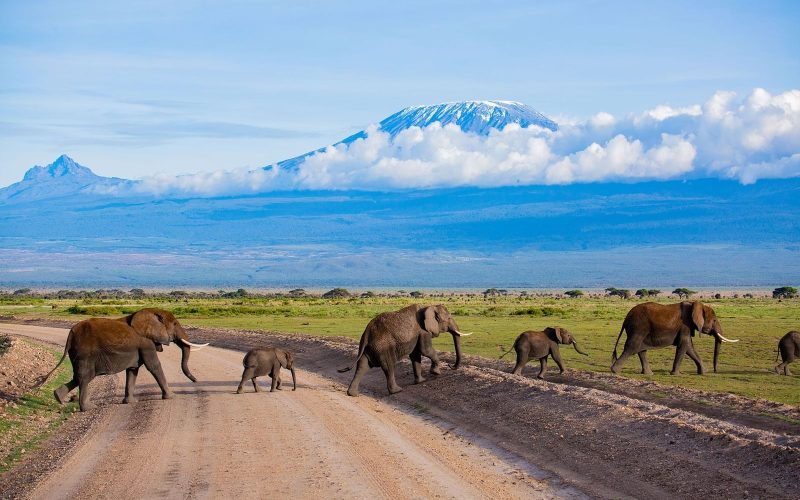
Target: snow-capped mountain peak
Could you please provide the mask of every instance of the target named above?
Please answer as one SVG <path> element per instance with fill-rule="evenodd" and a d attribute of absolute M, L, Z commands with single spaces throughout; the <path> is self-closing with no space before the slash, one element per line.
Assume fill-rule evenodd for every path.
<path fill-rule="evenodd" d="M 501 130 L 512 123 L 522 127 L 537 126 L 554 131 L 559 128 L 555 122 L 531 107 L 516 101 L 489 100 L 487 101 L 469 101 L 449 102 L 432 105 L 413 106 L 402 109 L 379 122 L 379 130 L 387 133 L 392 137 L 413 126 L 424 128 L 437 123 L 443 126 L 451 124 L 458 126 L 462 131 L 487 136 L 493 128 Z M 309 156 L 324 149 L 320 149 L 278 163 L 279 167 L 294 170 Z M 335 144 L 349 144 L 368 135 L 362 130 L 340 141 Z"/>
<path fill-rule="evenodd" d="M 90 169 L 79 164 L 66 155 L 62 154 L 52 163 L 44 167 L 38 165 L 31 168 L 24 175 L 23 181 L 45 181 L 62 177 L 69 177 L 87 179 L 98 178 Z"/>

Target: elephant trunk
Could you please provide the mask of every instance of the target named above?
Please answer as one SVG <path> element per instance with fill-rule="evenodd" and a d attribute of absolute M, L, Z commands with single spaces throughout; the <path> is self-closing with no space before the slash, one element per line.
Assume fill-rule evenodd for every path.
<path fill-rule="evenodd" d="M 453 337 L 455 353 L 456 358 L 455 362 L 452 366 L 453 369 L 457 369 L 460 366 L 462 354 L 461 351 L 461 333 L 453 333 L 452 335 Z"/>
<path fill-rule="evenodd" d="M 716 374 L 717 371 L 718 359 L 720 348 L 720 346 L 722 342 L 719 338 L 715 338 L 715 342 L 713 358 L 713 369 Z"/>
<path fill-rule="evenodd" d="M 293 383 L 293 391 L 297 390 L 296 389 L 296 379 L 295 370 L 293 366 L 289 368 L 290 369 L 292 377 Z"/>
<path fill-rule="evenodd" d="M 198 381 L 196 379 L 190 371 L 188 366 L 188 362 L 190 354 L 191 348 L 187 343 L 179 342 L 182 353 L 181 368 L 185 376 L 194 382 Z"/>
<path fill-rule="evenodd" d="M 575 350 L 580 354 L 586 356 L 588 356 L 588 354 L 582 351 L 578 348 L 577 342 L 573 339 L 572 342 L 572 344 Z"/>

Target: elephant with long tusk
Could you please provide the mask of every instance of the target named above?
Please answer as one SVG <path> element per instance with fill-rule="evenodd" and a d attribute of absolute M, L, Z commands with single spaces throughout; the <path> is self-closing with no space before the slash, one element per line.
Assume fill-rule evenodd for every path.
<path fill-rule="evenodd" d="M 652 374 L 647 357 L 647 349 L 676 346 L 676 353 L 671 374 L 679 374 L 681 362 L 684 355 L 688 355 L 697 365 L 697 373 L 701 375 L 705 374 L 705 369 L 694 348 L 692 339 L 696 332 L 712 336 L 715 340 L 713 363 L 714 372 L 717 371 L 720 343 L 739 342 L 723 336 L 721 323 L 711 307 L 700 302 L 684 302 L 666 305 L 650 302 L 634 306 L 626 316 L 614 347 L 611 371 L 617 374 L 626 359 L 633 354 L 638 354 L 641 362 L 643 374 Z M 623 332 L 628 333 L 622 354 L 617 359 L 617 345 Z"/>
<path fill-rule="evenodd" d="M 460 332 L 458 326 L 445 306 L 441 305 L 422 306 L 414 304 L 397 311 L 380 314 L 370 321 L 361 337 L 355 364 L 356 371 L 347 392 L 351 396 L 358 396 L 360 380 L 369 368 L 380 366 L 385 374 L 389 393 L 393 394 L 401 391 L 395 380 L 395 367 L 400 358 L 408 355 L 412 363 L 415 383 L 423 382 L 421 361 L 423 355 L 431 360 L 430 374 L 440 375 L 438 355 L 432 344 L 432 338 L 437 336 L 442 332 L 448 332 L 453 336 L 456 360 L 451 368 L 456 369 L 460 366 L 462 354 L 460 338 L 472 334 Z M 341 373 L 351 370 L 352 366 L 337 370 Z"/>
<path fill-rule="evenodd" d="M 172 313 L 163 309 L 147 308 L 119 319 L 91 318 L 75 324 L 70 330 L 62 357 L 56 366 L 38 384 L 43 384 L 69 354 L 73 369 L 73 379 L 56 389 L 53 394 L 60 403 L 66 403 L 69 391 L 79 387 L 79 401 L 81 412 L 90 409 L 88 387 L 89 382 L 97 375 L 112 374 L 126 370 L 126 388 L 123 403 L 135 402 L 134 389 L 139 368 L 143 364 L 154 377 L 162 391 L 162 399 L 169 399 L 171 394 L 156 352 L 163 352 L 163 346 L 175 341 L 182 351 L 181 367 L 183 372 L 193 383 L 197 381 L 187 366 L 191 349 L 199 349 L 208 345 L 191 343 L 185 330 Z"/>

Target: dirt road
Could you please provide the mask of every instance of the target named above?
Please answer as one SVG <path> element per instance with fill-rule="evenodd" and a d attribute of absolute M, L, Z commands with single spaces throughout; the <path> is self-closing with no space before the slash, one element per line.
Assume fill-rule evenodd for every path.
<path fill-rule="evenodd" d="M 298 390 L 255 394 L 251 384 L 244 395 L 234 394 L 242 369 L 242 352 L 211 347 L 193 353 L 189 364 L 200 381 L 194 385 L 180 373 L 178 348 L 169 347 L 160 356 L 175 398 L 164 402 L 152 377 L 141 369 L 137 390 L 141 401 L 129 405 L 115 404 L 122 400 L 123 382 L 120 376 L 113 394 L 95 394 L 96 398 L 113 398 L 100 420 L 55 471 L 27 492 L 31 498 L 275 498 L 288 496 L 298 498 L 527 498 L 582 497 L 581 493 L 542 474 L 528 464 L 504 459 L 490 448 L 479 446 L 444 430 L 429 417 L 425 418 L 414 411 L 367 397 L 349 398 L 339 383 L 302 369 L 298 370 Z M 0 331 L 64 345 L 67 329 L 3 324 Z M 283 385 L 291 388 L 291 380 L 287 371 Z M 267 377 L 263 387 L 269 390 Z"/>

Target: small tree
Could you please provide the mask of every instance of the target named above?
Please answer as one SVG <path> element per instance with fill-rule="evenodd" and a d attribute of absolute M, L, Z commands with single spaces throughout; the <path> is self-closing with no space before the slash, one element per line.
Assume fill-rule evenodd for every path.
<path fill-rule="evenodd" d="M 489 288 L 483 292 L 484 297 L 488 297 L 492 296 L 492 297 L 500 294 L 500 291 L 496 288 Z"/>
<path fill-rule="evenodd" d="M 376 296 L 374 292 L 370 291 L 365 291 L 367 292 L 363 292 L 360 296 L 362 298 L 372 298 Z"/>
<path fill-rule="evenodd" d="M 424 297 L 424 294 L 420 291 L 411 291 L 409 295 L 414 298 L 419 298 Z"/>
<path fill-rule="evenodd" d="M 636 296 L 640 298 L 648 297 L 650 295 L 649 290 L 645 289 L 638 289 L 635 293 Z"/>
<path fill-rule="evenodd" d="M 696 294 L 697 292 L 689 289 L 687 288 L 676 288 L 672 293 L 682 299 L 687 299 L 692 295 Z"/>
<path fill-rule="evenodd" d="M 630 290 L 626 289 L 619 289 L 614 287 L 610 287 L 605 290 L 609 296 L 618 296 L 624 299 L 630 298 L 631 294 Z"/>
<path fill-rule="evenodd" d="M 576 298 L 580 297 L 584 295 L 583 291 L 576 289 L 572 289 L 574 290 L 569 290 L 563 293 L 566 295 L 571 298 Z"/>
<path fill-rule="evenodd" d="M 774 289 L 772 293 L 773 298 L 793 298 L 797 296 L 798 292 L 797 288 L 789 286 L 785 286 Z"/>
<path fill-rule="evenodd" d="M 658 296 L 661 292 L 661 290 L 655 289 L 649 289 L 648 292 L 648 296 L 654 296 L 652 297 Z"/>
<path fill-rule="evenodd" d="M 29 288 L 22 288 L 24 289 L 19 289 L 14 291 L 13 294 L 14 295 L 20 296 L 21 295 L 28 295 L 30 294 L 32 290 Z"/>
<path fill-rule="evenodd" d="M 291 290 L 287 293 L 292 297 L 301 297 L 306 295 L 306 291 L 302 288 L 298 288 L 296 289 Z"/>
<path fill-rule="evenodd" d="M 130 290 L 129 291 L 130 296 L 136 298 L 141 298 L 145 296 L 145 292 L 143 289 L 139 288 L 135 288 Z"/>
<path fill-rule="evenodd" d="M 348 298 L 352 296 L 348 290 L 344 288 L 335 288 L 327 292 L 322 295 L 322 298 L 328 299 L 335 298 Z"/>

